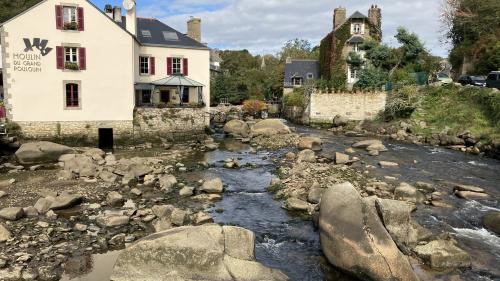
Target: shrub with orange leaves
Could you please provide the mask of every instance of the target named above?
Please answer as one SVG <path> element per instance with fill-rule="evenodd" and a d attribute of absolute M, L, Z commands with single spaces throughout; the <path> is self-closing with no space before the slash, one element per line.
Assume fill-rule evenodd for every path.
<path fill-rule="evenodd" d="M 266 103 L 260 100 L 256 100 L 252 99 L 253 100 L 245 100 L 243 103 L 243 111 L 247 114 L 252 116 L 256 116 L 261 112 L 267 109 L 267 107 Z"/>

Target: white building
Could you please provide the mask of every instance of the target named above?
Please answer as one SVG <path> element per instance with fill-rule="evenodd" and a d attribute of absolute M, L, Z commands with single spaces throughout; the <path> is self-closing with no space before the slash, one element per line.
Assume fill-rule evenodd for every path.
<path fill-rule="evenodd" d="M 121 8 L 107 5 L 104 12 L 87 0 L 45 0 L 4 23 L 0 27 L 1 51 L 4 62 L 3 77 L 7 118 L 20 125 L 24 134 L 30 136 L 43 136 L 81 134 L 97 135 L 102 130 L 112 129 L 114 134 L 129 134 L 134 131 L 134 111 L 144 108 L 185 108 L 189 110 L 194 108 L 206 112 L 210 99 L 210 51 L 206 46 L 155 19 L 137 18 L 135 3 L 131 0 L 125 0 L 126 12 L 122 17 Z"/>

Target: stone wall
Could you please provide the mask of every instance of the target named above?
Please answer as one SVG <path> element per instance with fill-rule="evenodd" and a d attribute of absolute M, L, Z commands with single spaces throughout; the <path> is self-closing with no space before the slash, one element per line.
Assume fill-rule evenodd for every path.
<path fill-rule="evenodd" d="M 46 138 L 61 137 L 84 136 L 91 138 L 98 138 L 98 128 L 113 128 L 113 134 L 118 137 L 131 137 L 133 132 L 133 121 L 82 121 L 68 122 L 70 121 L 60 122 L 55 121 L 47 122 L 41 122 L 37 121 L 31 122 L 19 122 L 14 122 L 20 126 L 23 137 L 30 138 Z"/>
<path fill-rule="evenodd" d="M 369 120 L 374 119 L 379 112 L 385 108 L 387 96 L 387 92 L 382 92 L 334 93 L 320 93 L 311 94 L 310 107 L 310 123 L 332 123 L 334 117 L 337 115 L 345 116 L 350 120 L 357 121 L 369 119 Z"/>
<path fill-rule="evenodd" d="M 204 134 L 206 126 L 208 126 L 210 121 L 210 115 L 205 108 L 137 108 L 134 113 L 134 133 L 143 136 L 153 135 L 162 137 L 168 139 L 172 139 L 176 140 L 183 139 L 195 139 Z"/>

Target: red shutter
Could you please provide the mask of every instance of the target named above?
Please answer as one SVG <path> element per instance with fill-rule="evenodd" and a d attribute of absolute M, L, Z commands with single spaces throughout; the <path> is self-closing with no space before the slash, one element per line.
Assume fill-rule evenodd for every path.
<path fill-rule="evenodd" d="M 64 48 L 61 46 L 57 46 L 56 49 L 57 68 L 58 69 L 64 69 Z"/>
<path fill-rule="evenodd" d="M 57 5 L 55 6 L 56 22 L 56 28 L 58 29 L 62 29 L 63 25 L 63 7 L 61 5 Z"/>
<path fill-rule="evenodd" d="M 185 58 L 183 60 L 183 74 L 184 76 L 188 76 L 188 60 L 189 59 Z"/>
<path fill-rule="evenodd" d="M 173 59 L 170 57 L 168 57 L 167 60 L 167 75 L 172 75 L 172 69 Z"/>
<path fill-rule="evenodd" d="M 150 75 L 155 75 L 155 57 L 150 57 Z"/>
<path fill-rule="evenodd" d="M 79 59 L 79 69 L 82 70 L 86 70 L 86 49 L 84 48 L 80 48 L 78 49 Z"/>
<path fill-rule="evenodd" d="M 78 21 L 78 30 L 80 31 L 84 31 L 84 11 L 83 7 L 78 7 L 77 11 Z"/>

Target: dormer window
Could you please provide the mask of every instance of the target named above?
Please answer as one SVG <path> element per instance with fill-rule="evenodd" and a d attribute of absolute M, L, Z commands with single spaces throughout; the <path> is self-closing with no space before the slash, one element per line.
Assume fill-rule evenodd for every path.
<path fill-rule="evenodd" d="M 361 32 L 361 24 L 354 24 L 354 33 L 356 34 L 360 34 Z"/>
<path fill-rule="evenodd" d="M 179 40 L 178 36 L 176 32 L 164 31 L 163 32 L 163 36 L 166 41 L 175 41 Z"/>
<path fill-rule="evenodd" d="M 151 32 L 148 30 L 141 30 L 141 33 L 143 37 L 151 38 Z"/>
<path fill-rule="evenodd" d="M 292 78 L 292 85 L 297 86 L 301 86 L 302 84 L 302 79 L 299 77 L 296 77 Z"/>

